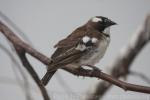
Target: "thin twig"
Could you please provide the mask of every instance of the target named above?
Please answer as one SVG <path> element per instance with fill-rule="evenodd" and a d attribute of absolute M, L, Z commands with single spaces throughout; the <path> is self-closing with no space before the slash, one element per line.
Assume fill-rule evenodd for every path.
<path fill-rule="evenodd" d="M 13 20 L 12 22 L 1 10 L 0 13 L 0 18 L 4 21 L 16 31 L 14 32 L 16 32 L 25 40 L 31 45 L 33 46 L 31 41 L 30 40 L 20 28 L 14 23 L 13 24 Z"/>
<path fill-rule="evenodd" d="M 14 55 L 13 57 L 13 55 L 4 45 L 0 44 L 0 49 L 4 51 L 8 56 L 8 58 L 9 56 L 14 66 L 17 67 L 17 68 L 19 71 L 22 77 L 24 82 L 22 83 L 17 74 L 18 70 L 17 72 L 14 68 L 12 68 L 16 77 L 16 79 L 18 82 L 23 91 L 24 93 L 25 91 L 25 96 L 27 100 L 32 100 L 33 98 L 31 96 L 30 92 L 30 88 L 28 80 L 26 76 L 19 63 L 15 57 Z"/>
<path fill-rule="evenodd" d="M 136 76 L 140 78 L 144 81 L 148 83 L 149 84 L 150 84 L 150 80 L 147 76 L 142 73 L 134 71 L 129 71 L 129 74 L 132 75 Z"/>

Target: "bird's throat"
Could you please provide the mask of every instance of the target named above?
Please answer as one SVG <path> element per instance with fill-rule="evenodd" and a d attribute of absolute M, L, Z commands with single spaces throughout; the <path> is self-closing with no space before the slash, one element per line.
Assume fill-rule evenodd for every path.
<path fill-rule="evenodd" d="M 106 35 L 108 38 L 110 35 L 110 27 L 106 27 L 108 28 L 105 28 L 103 32 L 105 36 Z"/>

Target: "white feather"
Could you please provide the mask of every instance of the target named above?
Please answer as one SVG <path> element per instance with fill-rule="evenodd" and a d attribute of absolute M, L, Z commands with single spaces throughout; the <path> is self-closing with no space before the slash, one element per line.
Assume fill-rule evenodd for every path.
<path fill-rule="evenodd" d="M 89 41 L 90 41 L 90 37 L 86 36 L 85 35 L 82 39 L 83 42 L 86 43 Z"/>
<path fill-rule="evenodd" d="M 105 40 L 102 40 L 99 44 L 98 48 L 94 50 L 91 51 L 91 55 L 88 55 L 88 54 L 82 58 L 84 59 L 80 61 L 82 62 L 80 63 L 87 65 L 85 64 L 93 65 L 99 62 L 99 60 L 103 57 L 108 46 L 110 41 L 110 39 L 105 38 Z"/>
<path fill-rule="evenodd" d="M 84 44 L 78 44 L 76 48 L 74 49 L 78 50 L 83 51 L 87 48 L 86 47 Z"/>
<path fill-rule="evenodd" d="M 105 28 L 106 29 L 102 32 L 108 35 L 110 34 L 110 27 L 109 27 Z"/>
<path fill-rule="evenodd" d="M 93 37 L 92 39 L 92 43 L 95 43 L 99 40 L 97 38 Z"/>
<path fill-rule="evenodd" d="M 98 22 L 103 20 L 100 18 L 94 17 L 93 19 L 92 17 L 92 22 Z"/>

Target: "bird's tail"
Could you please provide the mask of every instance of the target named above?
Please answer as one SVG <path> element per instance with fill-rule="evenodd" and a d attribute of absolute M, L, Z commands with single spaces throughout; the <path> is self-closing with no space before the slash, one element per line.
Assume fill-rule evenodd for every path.
<path fill-rule="evenodd" d="M 46 73 L 42 79 L 43 80 L 41 80 L 44 85 L 46 86 L 49 81 L 55 73 L 56 71 L 57 70 L 50 72 L 46 72 Z"/>

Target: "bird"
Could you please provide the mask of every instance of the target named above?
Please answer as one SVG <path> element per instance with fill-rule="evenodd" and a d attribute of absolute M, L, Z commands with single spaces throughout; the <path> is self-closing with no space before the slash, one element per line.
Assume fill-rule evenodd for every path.
<path fill-rule="evenodd" d="M 54 44 L 54 48 L 56 48 L 55 52 L 53 53 L 51 57 L 51 61 L 47 68 L 47 71 L 43 78 L 42 77 L 41 81 L 45 86 L 47 85 L 49 81 L 58 69 L 64 68 L 66 67 L 74 69 L 82 68 L 84 66 L 93 67 L 97 63 L 99 62 L 104 55 L 110 42 L 110 27 L 117 24 L 117 23 L 106 17 L 100 16 L 95 16 L 91 18 L 85 23 L 85 24 L 77 28 L 69 35 L 65 38 L 61 40 L 55 45 Z"/>

